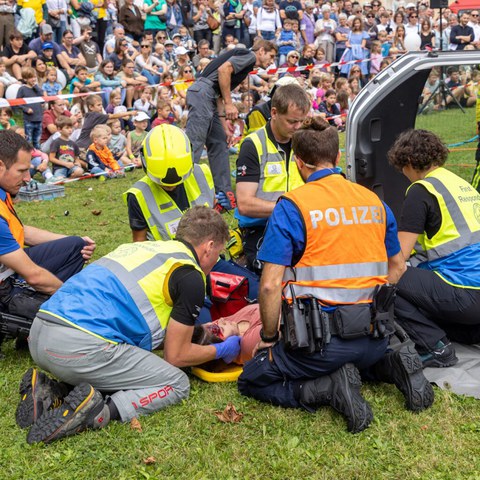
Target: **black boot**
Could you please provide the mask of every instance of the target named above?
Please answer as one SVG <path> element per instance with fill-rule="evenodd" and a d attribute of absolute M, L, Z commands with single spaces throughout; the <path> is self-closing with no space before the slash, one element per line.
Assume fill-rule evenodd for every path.
<path fill-rule="evenodd" d="M 406 408 L 417 413 L 429 407 L 433 404 L 434 398 L 433 388 L 424 376 L 422 362 L 412 343 L 406 343 L 401 346 L 400 350 L 387 353 L 384 358 L 375 364 L 374 369 L 375 374 L 378 380 L 388 383 L 394 383 L 404 396 Z"/>
<path fill-rule="evenodd" d="M 338 370 L 330 375 L 302 383 L 299 392 L 299 399 L 300 403 L 309 407 L 324 405 L 330 405 L 337 411 L 346 417 L 348 430 L 353 433 L 357 433 L 367 428 L 373 419 L 373 414 L 368 403 L 362 396 L 360 392 L 361 384 L 360 374 L 353 364 L 346 364 Z"/>

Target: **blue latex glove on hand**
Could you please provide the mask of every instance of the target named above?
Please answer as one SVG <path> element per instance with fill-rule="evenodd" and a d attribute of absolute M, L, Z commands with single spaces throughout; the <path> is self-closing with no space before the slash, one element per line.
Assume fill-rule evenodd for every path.
<path fill-rule="evenodd" d="M 225 210 L 231 210 L 232 208 L 230 201 L 224 192 L 220 192 L 216 194 L 217 203 L 222 206 Z"/>
<path fill-rule="evenodd" d="M 226 363 L 230 363 L 239 355 L 240 351 L 240 343 L 241 337 L 237 336 L 232 336 L 227 338 L 224 342 L 213 344 L 216 349 L 216 354 L 215 359 L 223 359 Z"/>

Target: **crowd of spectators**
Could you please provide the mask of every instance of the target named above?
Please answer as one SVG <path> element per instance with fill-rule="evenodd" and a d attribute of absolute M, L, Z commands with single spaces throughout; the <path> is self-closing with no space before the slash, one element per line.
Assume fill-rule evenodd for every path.
<path fill-rule="evenodd" d="M 103 170 L 110 176 L 121 174 L 123 164 L 140 165 L 138 146 L 151 126 L 168 123 L 184 126 L 188 113 L 186 91 L 212 58 L 234 47 L 251 47 L 257 37 L 277 42 L 278 55 L 271 69 L 289 67 L 288 71 L 261 71 L 245 80 L 232 94 L 238 111 L 247 115 L 254 105 L 268 100 L 268 93 L 277 79 L 287 75 L 292 76 L 307 90 L 312 102 L 312 114 L 322 115 L 341 130 L 345 129 L 345 119 L 352 101 L 364 85 L 398 56 L 409 50 L 428 49 L 459 50 L 480 48 L 480 23 L 477 9 L 457 16 L 447 8 L 442 10 L 442 17 L 425 2 L 409 3 L 394 0 L 392 9 L 378 0 L 360 2 L 348 0 L 327 1 L 297 0 L 228 0 L 224 2 L 212 0 L 46 0 L 27 3 L 23 0 L 0 0 L 0 96 L 23 98 L 57 95 L 62 92 L 99 94 L 45 103 L 32 103 L 21 107 L 23 120 L 15 124 L 11 108 L 0 108 L 0 129 L 17 128 L 47 160 L 32 168 L 40 171 L 47 180 Z M 475 104 L 477 71 L 464 70 L 447 72 L 447 81 L 455 93 L 447 103 L 457 100 L 465 107 Z M 424 101 L 427 102 L 439 81 L 440 72 L 432 72 L 424 92 Z M 242 136 L 244 115 L 235 124 L 233 151 Z M 102 135 L 110 138 L 106 146 L 114 155 L 102 156 Z M 439 109 L 449 107 L 436 95 L 432 108 Z M 72 143 L 68 148 L 58 142 L 59 138 Z"/>

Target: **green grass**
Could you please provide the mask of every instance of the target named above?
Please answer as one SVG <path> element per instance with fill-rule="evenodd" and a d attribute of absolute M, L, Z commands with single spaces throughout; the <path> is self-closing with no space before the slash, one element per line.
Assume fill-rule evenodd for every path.
<path fill-rule="evenodd" d="M 455 395 L 435 388 L 436 399 L 432 408 L 417 415 L 404 410 L 402 395 L 391 385 L 367 384 L 362 390 L 374 410 L 375 420 L 369 429 L 358 435 L 347 434 L 343 419 L 326 407 L 312 415 L 302 411 L 287 410 L 263 404 L 239 395 L 234 384 L 206 384 L 192 377 L 190 400 L 140 420 L 143 432 L 132 430 L 130 426 L 114 422 L 102 431 L 87 432 L 46 447 L 42 445 L 30 446 L 25 443 L 26 432 L 16 427 L 14 415 L 18 399 L 18 383 L 25 370 L 33 364 L 27 352 L 16 352 L 11 341 L 4 346 L 5 359 L 0 362 L 0 479 L 149 479 L 304 479 L 480 479 L 480 408 L 476 400 Z M 66 187 L 66 197 L 47 202 L 19 203 L 16 208 L 23 222 L 68 234 L 89 235 L 97 241 L 97 258 L 130 239 L 127 212 L 120 195 L 142 174 L 136 170 L 125 178 L 104 182 L 89 180 L 72 183 Z M 450 134 L 453 124 L 457 133 L 448 143 L 473 137 L 471 125 L 464 128 L 465 118 L 458 112 L 440 114 L 435 129 L 443 135 Z M 215 418 L 214 411 L 223 409 L 229 401 L 245 416 L 240 424 L 222 424 Z M 467 161 L 454 154 L 450 160 L 456 164 Z M 144 459 L 154 457 L 156 462 L 146 466 Z M 92 215 L 92 210 L 102 210 L 99 216 Z M 467 155 L 472 164 L 473 151 Z M 426 119 L 433 122 L 433 114 Z M 463 168 L 466 177 L 471 174 Z"/>

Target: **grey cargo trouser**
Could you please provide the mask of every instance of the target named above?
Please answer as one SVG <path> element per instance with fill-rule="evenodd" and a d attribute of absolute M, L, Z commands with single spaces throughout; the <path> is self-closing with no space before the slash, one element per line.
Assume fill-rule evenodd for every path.
<path fill-rule="evenodd" d="M 216 192 L 222 191 L 224 192 L 232 190 L 230 175 L 229 155 L 225 132 L 217 112 L 216 98 L 217 96 L 212 83 L 207 79 L 201 78 L 187 89 L 187 95 L 186 100 L 189 110 L 186 127 L 186 133 L 193 147 L 194 162 L 199 164 L 204 146 L 207 146 L 208 159 L 214 182 Z"/>
<path fill-rule="evenodd" d="M 68 325 L 62 326 L 36 317 L 31 328 L 29 339 L 29 347 L 33 359 L 41 368 L 51 373 L 61 380 L 73 385 L 86 382 L 102 392 L 110 395 L 118 410 L 122 421 L 128 421 L 137 416 L 149 414 L 185 399 L 189 394 L 189 380 L 185 373 L 151 352 L 128 344 L 113 344 Z"/>

